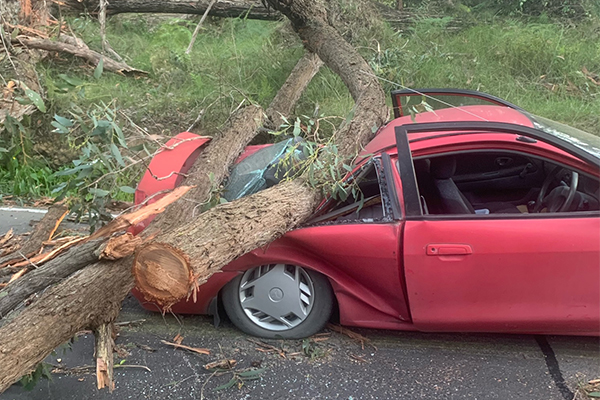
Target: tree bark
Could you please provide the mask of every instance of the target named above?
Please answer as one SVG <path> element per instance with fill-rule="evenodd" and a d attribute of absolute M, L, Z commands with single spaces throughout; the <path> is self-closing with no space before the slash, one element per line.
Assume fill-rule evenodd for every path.
<path fill-rule="evenodd" d="M 148 300 L 157 302 L 168 308 L 194 290 L 225 265 L 243 254 L 269 243 L 308 219 L 322 198 L 321 191 L 307 187 L 301 178 L 294 181 L 284 183 L 239 200 L 212 208 L 194 220 L 183 225 L 175 226 L 158 236 L 155 243 L 138 251 L 134 265 L 134 274 L 138 288 Z M 340 75 L 356 102 L 353 119 L 341 128 L 336 135 L 340 160 L 350 162 L 371 139 L 379 126 L 387 120 L 388 112 L 383 91 L 370 67 L 354 48 L 345 41 L 336 30 L 327 23 L 327 13 L 323 1 L 299 0 L 288 2 L 269 0 L 270 5 L 286 15 L 309 51 L 313 51 L 334 71 Z"/>
<path fill-rule="evenodd" d="M 18 36 L 10 41 L 15 44 L 20 44 L 30 48 L 39 49 L 48 51 L 65 52 L 84 59 L 96 67 L 102 58 L 103 62 L 103 69 L 109 71 L 122 75 L 140 74 L 144 75 L 148 73 L 134 68 L 122 62 L 115 61 L 91 49 L 85 45 L 75 45 L 70 43 L 46 39 L 34 38 L 26 36 Z M 66 35 L 61 35 L 61 39 L 64 40 Z"/>
<path fill-rule="evenodd" d="M 264 113 L 262 108 L 253 105 L 241 109 L 231 116 L 220 136 L 213 139 L 201 153 L 182 183 L 193 187 L 184 198 L 188 201 L 179 201 L 171 205 L 163 214 L 158 216 L 151 226 L 152 230 L 168 231 L 184 224 L 196 215 L 200 214 L 210 199 L 213 190 L 217 190 L 219 185 L 229 172 L 229 167 L 238 157 L 255 135 L 258 128 L 263 125 Z"/>
<path fill-rule="evenodd" d="M 314 53 L 310 52 L 306 52 L 296 65 L 285 82 L 279 90 L 275 97 L 266 111 L 268 121 L 272 128 L 276 129 L 285 122 L 281 116 L 289 116 L 292 112 L 302 93 L 323 64 L 319 57 Z"/>
<path fill-rule="evenodd" d="M 102 324 L 111 322 L 118 314 L 122 300 L 133 287 L 130 267 L 133 260 L 133 256 L 114 262 L 103 262 L 97 263 L 77 272 L 62 282 L 49 289 L 32 305 L 28 307 L 15 319 L 0 329 L 0 394 L 22 376 L 34 370 L 36 365 L 40 362 L 55 348 L 73 336 L 79 331 L 86 329 L 94 329 Z"/>
<path fill-rule="evenodd" d="M 164 13 L 197 14 L 202 15 L 207 10 L 211 0 L 196 0 L 192 1 L 180 0 L 157 1 L 153 0 L 110 0 L 107 9 L 107 14 L 112 15 L 122 13 Z M 221 0 L 210 9 L 209 15 L 217 17 L 238 17 L 263 20 L 277 20 L 282 18 L 281 14 L 265 7 L 260 1 L 244 0 Z M 78 10 L 86 10 L 94 12 L 99 10 L 98 0 L 64 0 L 65 6 Z"/>
<path fill-rule="evenodd" d="M 0 326 L 5 325 L 4 317 L 17 306 L 38 291 L 58 282 L 80 269 L 98 260 L 100 255 L 99 248 L 107 239 L 98 239 L 73 248 L 42 266 L 30 272 L 23 277 L 13 282 L 0 291 Z"/>
<path fill-rule="evenodd" d="M 114 346 L 113 335 L 114 326 L 112 322 L 102 324 L 94 331 L 95 339 L 96 376 L 97 378 L 97 388 L 102 389 L 107 386 L 112 394 L 115 387 L 113 376 L 113 362 L 114 364 L 113 350 Z"/>

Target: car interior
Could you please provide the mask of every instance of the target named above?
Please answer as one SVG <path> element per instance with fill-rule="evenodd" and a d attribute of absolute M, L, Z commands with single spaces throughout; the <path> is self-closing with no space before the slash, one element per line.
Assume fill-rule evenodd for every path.
<path fill-rule="evenodd" d="M 473 151 L 414 159 L 414 166 L 416 178 L 424 214 L 439 215 L 472 214 L 513 214 L 559 212 L 593 211 L 599 210 L 600 184 L 598 179 L 542 159 L 523 154 L 497 151 Z"/>

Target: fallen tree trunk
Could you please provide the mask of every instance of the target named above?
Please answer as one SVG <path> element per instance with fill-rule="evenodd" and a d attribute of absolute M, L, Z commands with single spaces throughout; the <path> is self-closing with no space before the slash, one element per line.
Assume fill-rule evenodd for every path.
<path fill-rule="evenodd" d="M 118 314 L 122 300 L 132 288 L 132 281 L 130 267 L 134 257 L 129 257 L 116 262 L 99 262 L 79 271 L 64 281 L 46 291 L 32 306 L 26 308 L 18 317 L 0 329 L 0 394 L 22 376 L 30 372 L 55 348 L 83 329 L 93 329 L 105 323 L 110 323 Z"/>
<path fill-rule="evenodd" d="M 111 0 L 107 6 L 107 15 L 113 15 L 123 13 L 144 13 L 197 14 L 201 15 L 205 13 L 209 6 L 212 0 L 197 0 L 193 1 L 179 0 L 158 1 L 150 0 Z M 282 18 L 281 14 L 273 10 L 266 8 L 260 1 L 244 0 L 219 0 L 210 10 L 209 15 L 217 17 L 231 17 L 235 18 L 239 17 L 251 19 L 268 20 L 277 20 Z M 99 10 L 99 0 L 62 0 L 67 7 L 78 10 L 86 10 L 94 12 Z"/>
<path fill-rule="evenodd" d="M 308 51 L 303 56 L 298 62 L 287 79 L 278 92 L 269 107 L 267 108 L 266 113 L 270 127 L 276 129 L 285 122 L 282 117 L 290 115 L 304 90 L 309 83 L 319 70 L 323 63 L 315 53 Z"/>
<path fill-rule="evenodd" d="M 95 329 L 103 324 L 111 322 L 117 316 L 122 300 L 135 284 L 131 271 L 134 258 L 128 257 L 114 262 L 103 261 L 84 268 L 50 289 L 14 319 L 0 329 L 0 335 L 3 339 L 0 343 L 0 393 L 22 376 L 32 371 L 50 352 L 73 336 L 76 332 L 85 329 Z M 171 222 L 189 219 L 195 207 L 209 197 L 213 188 L 227 172 L 227 164 L 236 158 L 251 138 L 262 118 L 262 111 L 257 107 L 252 106 L 241 110 L 238 115 L 231 118 L 227 127 L 221 136 L 211 142 L 196 162 L 184 184 L 196 184 L 191 199 L 173 204 L 150 226 L 154 229 L 168 230 Z M 216 149 L 211 151 L 210 147 L 224 146 L 228 142 L 230 155 Z M 211 182 L 210 172 L 217 173 Z M 276 109 L 278 104 L 272 104 Z M 111 376 L 107 373 L 104 378 Z"/>
<path fill-rule="evenodd" d="M 44 265 L 44 267 L 36 269 L 27 274 L 23 277 L 10 284 L 0 292 L 0 326 L 4 325 L 7 321 L 3 318 L 19 304 L 38 291 L 58 282 L 80 269 L 94 262 L 98 261 L 100 254 L 99 250 L 102 244 L 106 242 L 106 239 L 98 239 L 73 248 Z"/>
<path fill-rule="evenodd" d="M 209 7 L 211 0 L 196 0 L 192 2 L 184 0 L 164 0 L 159 1 L 145 0 L 113 0 L 107 3 L 107 15 L 114 15 L 124 13 L 158 13 L 203 15 Z M 281 20 L 284 16 L 274 7 L 265 7 L 261 1 L 251 0 L 220 0 L 210 9 L 208 15 L 214 17 L 254 19 L 261 20 Z M 378 10 L 383 20 L 398 28 L 402 29 L 413 25 L 417 19 L 415 14 L 406 10 L 398 10 L 378 2 L 373 2 L 372 6 Z M 100 11 L 99 0 L 61 0 L 66 7 L 74 10 L 87 11 L 93 13 Z"/>
<path fill-rule="evenodd" d="M 148 73 L 134 68 L 124 63 L 113 60 L 91 49 L 85 44 L 76 45 L 72 43 L 77 40 L 72 38 L 69 42 L 61 41 L 55 41 L 48 39 L 43 39 L 20 35 L 10 41 L 14 44 L 20 44 L 25 46 L 31 48 L 49 51 L 64 52 L 71 54 L 84 59 L 95 66 L 102 60 L 103 64 L 103 69 L 109 71 L 122 75 L 135 74 L 140 74 L 144 75 Z M 62 35 L 64 40 L 64 35 Z"/>
<path fill-rule="evenodd" d="M 157 237 L 155 243 L 141 248 L 137 253 L 134 268 L 137 288 L 149 299 L 167 307 L 182 299 L 230 261 L 250 251 L 267 244 L 308 219 L 322 198 L 321 191 L 306 186 L 301 178 L 294 181 L 284 183 L 242 199 L 215 207 L 192 221 L 180 226 L 172 226 Z M 285 14 L 291 21 L 294 28 L 309 50 L 315 52 L 330 68 L 341 76 L 356 102 L 354 116 L 350 122 L 344 125 L 336 135 L 340 160 L 349 163 L 374 135 L 376 129 L 386 121 L 388 112 L 383 91 L 371 69 L 355 49 L 344 40 L 336 30 L 327 23 L 327 13 L 323 1 L 297 0 L 290 2 L 270 0 L 271 5 Z"/>

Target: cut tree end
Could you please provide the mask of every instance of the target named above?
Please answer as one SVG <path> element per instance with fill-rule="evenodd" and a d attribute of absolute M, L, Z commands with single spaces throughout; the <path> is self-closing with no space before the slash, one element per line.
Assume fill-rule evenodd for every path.
<path fill-rule="evenodd" d="M 142 293 L 147 301 L 156 303 L 165 309 L 169 308 L 174 304 L 187 297 L 191 289 L 193 280 L 193 274 L 188 257 L 180 250 L 165 243 L 154 242 L 144 246 L 138 250 L 133 265 L 133 273 L 137 289 Z"/>

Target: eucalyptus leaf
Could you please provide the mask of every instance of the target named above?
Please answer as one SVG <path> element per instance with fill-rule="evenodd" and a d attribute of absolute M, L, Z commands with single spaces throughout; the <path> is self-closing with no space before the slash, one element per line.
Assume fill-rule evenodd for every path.
<path fill-rule="evenodd" d="M 216 391 L 224 390 L 233 387 L 237 381 L 235 377 L 233 378 L 231 378 L 231 380 L 225 384 L 217 387 L 217 388 L 213 389 Z"/>
<path fill-rule="evenodd" d="M 69 127 L 73 126 L 73 121 L 69 119 L 55 114 L 54 119 L 63 126 L 65 127 Z"/>
<path fill-rule="evenodd" d="M 55 129 L 53 131 L 58 133 L 65 134 L 69 133 L 69 129 L 64 126 L 58 122 L 57 121 L 53 121 L 52 120 L 51 125 L 55 127 Z"/>
<path fill-rule="evenodd" d="M 238 376 L 242 378 L 252 378 L 256 379 L 260 377 L 261 374 L 265 372 L 266 368 L 262 368 L 258 369 L 255 369 L 242 372 L 238 373 Z"/>
<path fill-rule="evenodd" d="M 125 163 L 124 162 L 121 154 L 117 146 L 113 143 L 112 142 L 110 146 L 112 155 L 114 156 L 117 162 L 120 166 L 125 167 Z"/>
<path fill-rule="evenodd" d="M 121 186 L 119 189 L 123 192 L 130 194 L 134 194 L 136 189 L 129 186 Z"/>
<path fill-rule="evenodd" d="M 103 189 L 97 188 L 91 188 L 87 191 L 89 191 L 89 193 L 97 197 L 106 197 L 109 193 L 109 191 Z"/>
<path fill-rule="evenodd" d="M 26 96 L 30 99 L 35 106 L 42 112 L 46 112 L 46 108 L 43 100 L 40 95 L 36 92 L 26 87 L 25 92 Z"/>

